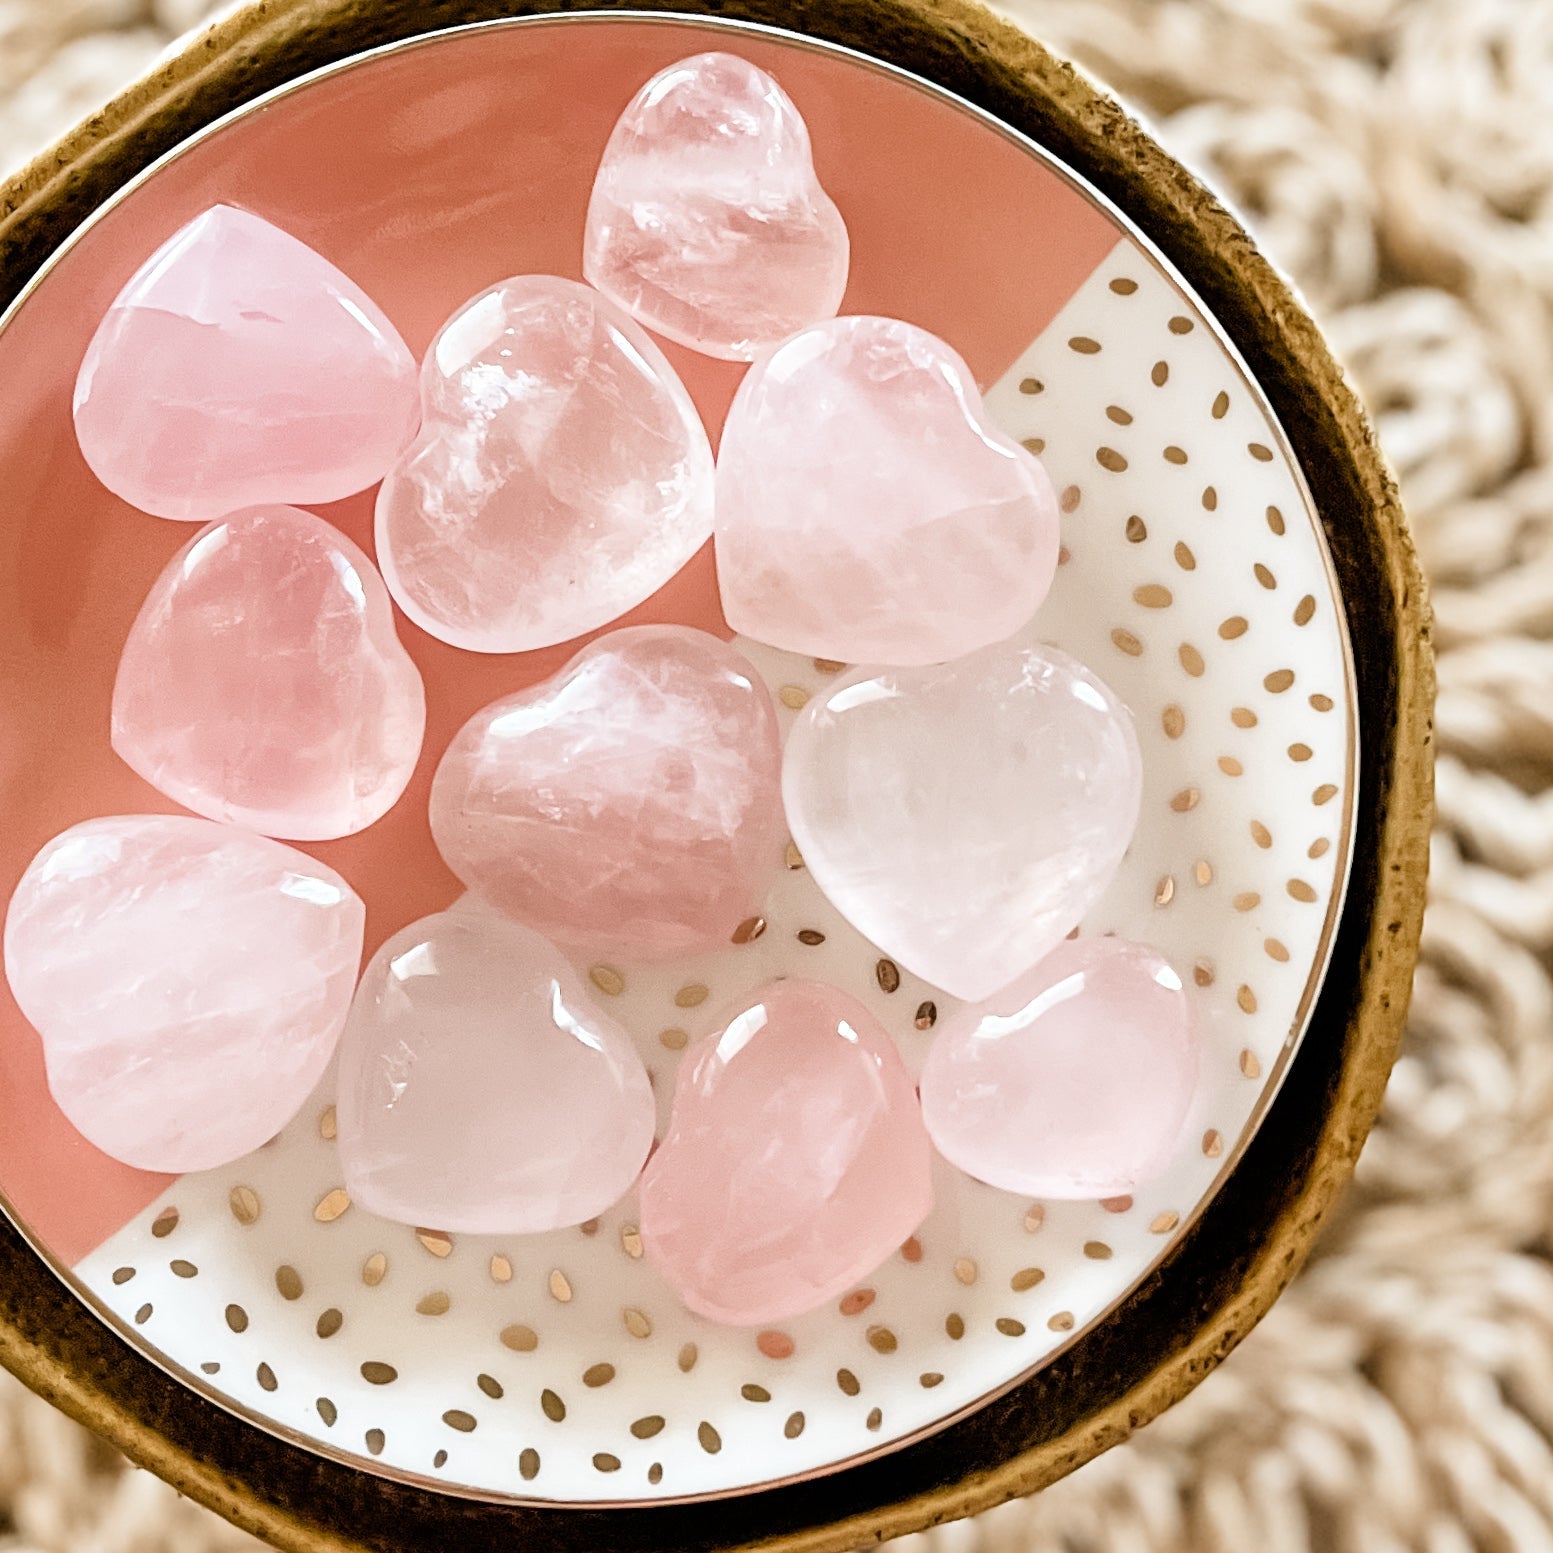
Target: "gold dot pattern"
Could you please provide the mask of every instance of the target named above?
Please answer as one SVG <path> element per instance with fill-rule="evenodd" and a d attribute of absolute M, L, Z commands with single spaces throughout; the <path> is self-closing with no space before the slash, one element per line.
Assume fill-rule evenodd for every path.
<path fill-rule="evenodd" d="M 331 1223 L 343 1216 L 350 1208 L 351 1202 L 348 1194 L 343 1187 L 335 1187 L 326 1193 L 319 1199 L 314 1209 L 314 1218 L 320 1223 Z"/>
<path fill-rule="evenodd" d="M 1282 446 L 1213 334 L 1144 258 L 1124 243 L 987 400 L 997 422 L 1041 456 L 1060 496 L 1066 566 L 1041 617 L 1041 633 L 1096 667 L 1134 709 L 1145 760 L 1144 822 L 1115 888 L 1114 916 L 1085 925 L 1158 941 L 1227 1037 L 1206 1051 L 1203 1095 L 1179 1159 L 1128 1203 L 1029 1202 L 979 1188 L 949 1202 L 863 1284 L 786 1330 L 720 1329 L 690 1319 L 657 1278 L 630 1199 L 586 1227 L 507 1241 L 395 1227 L 349 1207 L 326 1090 L 272 1148 L 208 1177 L 189 1178 L 89 1260 L 86 1277 L 126 1322 L 142 1311 L 148 1335 L 234 1405 L 370 1457 L 378 1469 L 555 1502 L 718 1492 L 878 1449 L 973 1404 L 1078 1334 L 1173 1244 L 1240 1145 L 1251 1110 L 1277 1068 L 1345 850 L 1349 698 L 1336 623 L 1306 506 L 1278 452 Z M 772 890 L 706 959 L 658 968 L 602 957 L 583 972 L 644 1050 L 664 1119 L 678 1065 L 732 993 L 778 971 L 839 980 L 887 1025 L 913 1066 L 958 1005 L 839 922 L 787 842 Z M 743 645 L 788 722 L 847 666 Z"/>
<path fill-rule="evenodd" d="M 625 980 L 621 972 L 612 966 L 605 964 L 594 964 L 588 971 L 589 980 L 598 991 L 609 997 L 619 997 L 625 990 Z"/>

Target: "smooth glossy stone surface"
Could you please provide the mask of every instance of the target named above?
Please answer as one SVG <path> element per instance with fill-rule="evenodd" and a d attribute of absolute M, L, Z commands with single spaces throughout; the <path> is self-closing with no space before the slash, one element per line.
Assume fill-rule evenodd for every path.
<path fill-rule="evenodd" d="M 710 634 L 673 625 L 618 630 L 588 646 L 552 679 L 480 710 L 452 741 L 435 775 L 430 810 L 432 833 L 448 866 L 474 894 L 565 946 L 632 960 L 665 958 L 720 947 L 755 909 L 780 862 L 785 836 L 780 789 L 780 739 L 770 695 L 745 658 Z"/>
<path fill-rule="evenodd" d="M 357 285 L 313 249 L 257 215 L 217 204 L 180 229 L 136 272 L 112 304 L 89 344 L 76 384 L 73 416 L 82 456 L 103 484 L 130 504 L 162 517 L 205 522 L 245 506 L 276 502 L 319 504 L 341 499 L 379 481 L 412 436 L 418 416 L 414 361 L 394 326 Z"/>
<path fill-rule="evenodd" d="M 133 1167 L 176 1173 L 210 1168 L 235 1160 L 268 1142 L 294 1115 L 322 1076 L 346 1018 L 362 950 L 365 907 L 339 874 L 287 845 L 202 819 L 139 815 L 88 820 L 55 837 L 34 857 L 12 895 L 5 926 L 5 970 L 17 1003 L 42 1038 L 50 1091 L 68 1119 L 96 1147 Z"/>
<path fill-rule="evenodd" d="M 936 1146 L 953 1164 L 978 1179 L 1010 1191 L 1046 1198 L 1094 1198 L 1128 1194 L 1168 1164 L 1193 1096 L 1199 1062 L 1191 999 L 1179 975 L 1157 952 L 1144 945 L 1101 936 L 1063 943 L 1032 971 L 985 1003 L 961 1006 L 944 1020 L 930 1051 L 921 1082 L 922 1116 Z"/>
<path fill-rule="evenodd" d="M 847 285 L 850 243 L 844 221 L 816 177 L 807 127 L 791 100 L 772 77 L 734 54 L 707 53 L 682 60 L 659 73 L 634 96 L 611 135 L 595 180 L 588 212 L 583 265 L 587 280 L 625 307 L 645 326 L 714 357 L 747 361 L 806 325 L 836 315 Z"/>
<path fill-rule="evenodd" d="M 817 885 L 857 929 L 917 975 L 957 997 L 980 1000 L 1006 986 L 1049 953 L 1105 891 L 1131 840 L 1140 807 L 1141 760 L 1130 715 L 1111 690 L 1074 659 L 1050 647 L 1004 642 L 953 664 L 919 669 L 853 671 L 810 701 L 789 732 L 782 780 L 790 830 Z"/>
<path fill-rule="evenodd" d="M 718 1031 L 687 1051 L 678 1073 L 671 1127 L 642 1177 L 640 1229 L 648 1256 L 691 1310 L 723 1323 L 746 1325 L 785 1320 L 840 1296 L 866 1276 L 911 1235 L 932 1208 L 930 1151 L 912 1080 L 886 1032 L 860 1003 L 830 986 L 790 978 L 769 983 L 749 994 Z"/>
<path fill-rule="evenodd" d="M 555 276 L 529 275 L 504 281 L 470 301 L 444 325 L 422 364 L 422 432 L 378 493 L 376 516 L 377 555 L 389 588 L 410 619 L 438 639 L 477 652 L 505 653 L 554 645 L 608 624 L 662 588 L 709 538 L 712 523 L 713 457 L 698 412 L 663 353 L 620 308 L 590 288 Z"/>
<path fill-rule="evenodd" d="M 363 975 L 341 1048 L 337 1112 L 339 1153 L 347 1188 L 356 1205 L 389 1219 L 465 1233 L 530 1233 L 579 1223 L 605 1211 L 633 1186 L 654 1139 L 655 1105 L 645 1069 L 628 1035 L 595 1006 L 561 953 L 535 932 L 467 903 L 412 924 L 384 943 Z"/>
<path fill-rule="evenodd" d="M 967 365 L 942 341 L 909 323 L 875 317 L 845 317 L 805 330 L 753 366 L 738 391 L 722 434 L 717 472 L 717 568 L 725 615 L 734 630 L 779 648 L 845 662 L 913 666 L 949 660 L 1011 635 L 1025 625 L 1048 593 L 1059 554 L 1059 513 L 1051 483 L 1038 459 L 989 423 Z"/>
<path fill-rule="evenodd" d="M 160 792 L 198 813 L 273 836 L 314 840 L 350 835 L 379 819 L 401 795 L 421 750 L 426 703 L 420 674 L 396 637 L 387 590 L 367 557 L 329 523 L 294 507 L 249 508 L 205 528 L 170 562 L 147 596 L 123 650 L 114 687 L 111 734 L 115 752 Z"/>

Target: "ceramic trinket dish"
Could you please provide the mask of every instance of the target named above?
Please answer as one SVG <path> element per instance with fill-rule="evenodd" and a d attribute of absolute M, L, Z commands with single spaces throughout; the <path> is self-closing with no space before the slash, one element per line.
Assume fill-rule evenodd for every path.
<path fill-rule="evenodd" d="M 1427 670 L 1405 530 L 1351 400 L 1314 336 L 1284 330 L 1293 305 L 1221 215 L 1101 98 L 991 18 L 956 10 L 839 6 L 822 25 L 875 60 L 722 22 L 581 17 L 510 22 L 360 58 L 197 140 L 131 190 L 43 270 L 45 258 L 156 142 L 75 151 L 73 188 L 34 171 L 24 212 L 5 219 L 4 288 L 27 294 L 0 326 L 0 380 L 28 384 L 30 411 L 0 445 L 7 481 L 0 564 L 34 612 L 5 640 L 4 715 L 33 771 L 4 851 L 7 890 L 42 840 L 88 814 L 156 809 L 146 787 L 86 734 L 53 726 L 58 703 L 107 706 L 112 659 L 150 582 L 186 537 L 103 494 L 73 458 L 56 461 L 83 514 L 73 526 L 20 522 L 39 503 L 37 447 L 69 437 L 67 365 L 139 255 L 233 188 L 364 287 L 419 353 L 458 304 L 505 273 L 574 274 L 591 167 L 625 104 L 654 68 L 730 47 L 779 79 L 809 124 L 820 183 L 846 219 L 852 250 L 846 311 L 906 315 L 963 354 L 1002 433 L 1039 449 L 1056 491 L 1064 550 L 1035 634 L 1088 663 L 1133 708 L 1145 770 L 1137 841 L 1084 928 L 1156 943 L 1203 1000 L 1203 1083 L 1178 1158 L 1133 1198 L 1068 1204 L 937 1178 L 935 1211 L 873 1278 L 811 1315 L 750 1330 L 709 1328 L 675 1306 L 644 1255 L 633 1206 L 520 1243 L 374 1219 L 343 1190 L 329 1105 L 308 1106 L 274 1146 L 225 1169 L 171 1180 L 104 1167 L 40 1104 L 0 1144 L 0 1192 L 18 1230 L 0 1229 L 8 1362 L 187 1488 L 295 1547 L 326 1530 L 350 1543 L 496 1535 L 548 1550 L 598 1545 L 598 1523 L 574 1507 L 609 1506 L 612 1546 L 846 1548 L 1035 1486 L 1179 1393 L 1275 1294 L 1331 1198 L 1373 1110 L 1398 1026 L 1421 896 Z M 727 998 L 782 973 L 832 982 L 871 1010 L 916 1072 L 953 1002 L 853 932 L 830 910 L 794 848 L 762 908 L 702 961 L 654 968 L 599 952 L 578 967 L 658 1080 L 661 1131 L 671 1074 Z M 368 905 L 369 949 L 457 896 L 425 829 L 426 761 L 399 807 L 366 832 L 308 848 L 352 881 Z M 228 21 L 212 52 L 265 61 L 245 93 L 407 36 L 425 21 L 391 5 L 325 36 L 319 3 Z M 559 670 L 572 648 L 475 657 L 402 629 L 427 690 L 427 750 L 440 751 L 474 711 Z M 383 114 L 398 115 L 438 199 L 409 243 L 372 222 Z M 788 726 L 847 666 L 742 643 Z M 725 636 L 707 551 L 626 623 L 672 622 Z M 669 345 L 664 352 L 715 433 L 743 369 Z M 300 198 L 321 134 L 340 147 L 351 200 Z M 202 113 L 178 69 L 153 92 L 168 148 Z M 38 1065 L 0 1008 L 8 1096 L 37 1095 Z M 490 221 L 493 146 L 529 154 L 532 180 L 502 187 L 510 219 Z M 968 19 L 986 48 L 980 63 L 946 64 L 934 41 Z M 115 559 L 65 597 L 58 558 L 82 546 Z M 332 505 L 328 518 L 360 545 L 370 540 L 371 492 Z M 443 88 L 469 106 L 455 135 L 424 115 Z M 127 1381 L 89 1357 L 126 1339 L 140 1354 Z M 914 233 L 911 281 L 897 266 L 902 222 Z M 573 141 L 545 132 L 561 99 Z M 526 120 L 506 87 L 531 83 Z"/>

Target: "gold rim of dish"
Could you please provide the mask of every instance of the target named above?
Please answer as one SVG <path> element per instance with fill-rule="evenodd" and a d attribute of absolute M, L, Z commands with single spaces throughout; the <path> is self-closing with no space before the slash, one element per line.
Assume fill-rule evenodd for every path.
<path fill-rule="evenodd" d="M 1305 470 L 1320 475 L 1314 494 L 1348 612 L 1364 741 L 1353 872 L 1333 963 L 1306 1045 L 1322 1047 L 1321 1126 L 1299 1141 L 1269 1135 L 1281 1201 L 1264 1223 L 1256 1201 L 1209 1207 L 1243 1249 L 1243 1274 L 1227 1276 L 1224 1230 L 1189 1230 L 1176 1254 L 1098 1326 L 991 1407 L 886 1458 L 809 1484 L 751 1491 L 732 1502 L 592 1510 L 489 1504 L 375 1476 L 263 1433 L 157 1372 L 154 1384 L 133 1374 L 155 1362 L 125 1346 L 68 1294 L 10 1224 L 0 1234 L 0 1363 L 193 1497 L 282 1546 L 364 1548 L 374 1542 L 369 1522 L 415 1531 L 416 1545 L 507 1526 L 531 1548 L 597 1548 L 602 1515 L 612 1547 L 849 1549 L 983 1509 L 1061 1477 L 1185 1395 L 1266 1311 L 1298 1267 L 1349 1173 L 1376 1111 L 1401 1031 L 1422 911 L 1431 799 L 1432 669 L 1427 602 L 1395 488 L 1362 412 L 1311 321 L 1230 215 L 1091 82 L 1022 33 L 961 0 L 844 0 L 816 18 L 772 0 L 743 0 L 716 14 L 807 33 L 909 71 L 1034 138 L 1121 208 L 1185 277 L 1271 404 Z M 0 187 L 0 304 L 19 294 L 68 235 L 156 158 L 234 109 L 307 73 L 434 30 L 495 18 L 493 4 L 287 0 L 251 5 L 217 24 Z M 1153 1344 L 1124 1344 L 1138 1370 L 1115 1395 L 1114 1358 L 1087 1372 L 1082 1356 L 1120 1328 L 1153 1320 Z M 565 11 L 527 3 L 502 11 L 536 18 Z M 671 13 L 692 22 L 717 19 L 679 5 Z"/>

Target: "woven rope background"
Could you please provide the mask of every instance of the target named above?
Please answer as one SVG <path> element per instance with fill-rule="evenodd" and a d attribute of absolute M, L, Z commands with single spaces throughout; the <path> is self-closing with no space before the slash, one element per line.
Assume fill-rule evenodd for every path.
<path fill-rule="evenodd" d="M 1308 295 L 1368 398 L 1397 468 L 1435 589 L 1440 645 L 1440 811 L 1424 955 L 1409 1042 L 1347 1204 L 1292 1291 L 1215 1377 L 1152 1427 L 1035 1500 L 901 1544 L 902 1553 L 1458 1553 L 1553 1549 L 1553 680 L 1553 4 L 1546 0 L 1013 0 L 1015 15 L 1138 104 L 1167 145 L 1210 175 Z M 255 1546 L 112 1453 L 0 1374 L 0 1553 L 202 1553 Z M 0 169 L 21 160 L 143 67 L 204 9 L 202 0 L 0 0 Z"/>

